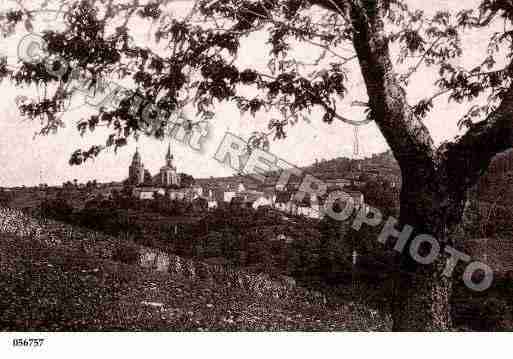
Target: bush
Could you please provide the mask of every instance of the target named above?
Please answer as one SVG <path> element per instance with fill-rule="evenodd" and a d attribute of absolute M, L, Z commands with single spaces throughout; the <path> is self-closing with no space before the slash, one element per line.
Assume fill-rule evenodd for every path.
<path fill-rule="evenodd" d="M 114 250 L 112 258 L 114 261 L 118 261 L 127 264 L 137 264 L 139 259 L 139 250 L 138 246 L 133 243 L 125 243 L 122 244 Z"/>
<path fill-rule="evenodd" d="M 63 199 L 56 199 L 54 200 L 50 200 L 44 201 L 41 205 L 41 213 L 44 217 L 57 219 L 58 220 L 69 221 L 70 217 L 73 212 L 73 208 L 71 204 L 67 200 Z"/>

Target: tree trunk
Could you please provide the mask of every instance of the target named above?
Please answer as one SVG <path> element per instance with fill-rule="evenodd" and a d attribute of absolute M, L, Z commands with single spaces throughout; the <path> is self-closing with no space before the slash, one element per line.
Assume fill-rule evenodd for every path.
<path fill-rule="evenodd" d="M 389 145 L 402 171 L 403 181 L 401 196 L 401 213 L 400 224 L 414 227 L 412 239 L 419 234 L 433 235 L 440 245 L 440 253 L 444 253 L 445 245 L 453 245 L 448 230 L 461 222 L 466 190 L 475 184 L 495 154 L 513 147 L 513 83 L 501 96 L 501 104 L 482 121 L 472 125 L 464 135 L 456 141 L 446 143 L 437 149 L 431 136 L 422 119 L 415 114 L 408 102 L 406 93 L 395 71 L 389 48 L 390 39 L 384 25 L 391 1 L 371 1 L 311 0 L 310 2 L 337 13 L 350 20 L 352 28 L 352 40 L 367 91 L 370 114 Z M 447 257 L 442 254 L 430 265 L 416 263 L 411 259 L 408 242 L 401 256 L 397 273 L 395 306 L 394 313 L 394 330 L 446 330 L 450 328 L 449 299 L 451 292 L 451 280 L 442 276 Z"/>
<path fill-rule="evenodd" d="M 449 302 L 452 289 L 452 279 L 441 275 L 446 265 L 448 255 L 444 254 L 444 245 L 453 244 L 448 231 L 461 221 L 463 209 L 464 197 L 460 193 L 448 193 L 447 186 L 430 176 L 430 181 L 421 181 L 418 175 L 410 180 L 404 180 L 401 196 L 401 204 L 400 225 L 396 228 L 400 231 L 405 224 L 413 227 L 413 232 L 398 259 L 398 266 L 394 280 L 395 284 L 393 308 L 393 331 L 445 331 L 451 329 L 450 308 Z M 410 251 L 411 242 L 418 234 L 427 234 L 433 236 L 440 245 L 440 253 L 431 265 L 418 263 L 412 258 Z M 425 247 L 421 246 L 418 253 L 422 256 L 427 256 L 432 248 L 428 243 Z"/>
<path fill-rule="evenodd" d="M 398 271 L 395 281 L 395 294 L 392 317 L 393 319 L 393 331 L 446 331 L 451 328 L 450 309 L 449 303 L 452 287 L 450 278 L 442 277 L 440 274 L 442 270 L 436 264 L 431 267 L 418 268 L 414 271 L 402 269 Z"/>

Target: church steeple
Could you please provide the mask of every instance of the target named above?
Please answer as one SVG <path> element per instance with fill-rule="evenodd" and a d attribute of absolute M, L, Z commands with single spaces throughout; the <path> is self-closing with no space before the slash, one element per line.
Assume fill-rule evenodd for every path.
<path fill-rule="evenodd" d="M 160 182 L 162 186 L 166 186 L 175 185 L 180 186 L 180 179 L 177 173 L 176 169 L 173 165 L 172 160 L 173 162 L 173 156 L 171 152 L 171 146 L 169 142 L 167 153 L 165 157 L 166 161 L 166 165 L 160 169 Z"/>
<path fill-rule="evenodd" d="M 137 185 L 138 184 L 142 184 L 144 180 L 144 165 L 141 158 L 140 154 L 138 151 L 138 147 L 136 147 L 136 151 L 133 157 L 131 165 L 129 167 L 129 178 L 132 183 Z"/>
<path fill-rule="evenodd" d="M 166 155 L 166 162 L 167 166 L 172 166 L 173 156 L 171 153 L 171 151 L 170 142 L 168 146 L 168 151 Z"/>
<path fill-rule="evenodd" d="M 136 147 L 136 151 L 133 157 L 132 162 L 133 163 L 140 163 L 141 161 L 141 157 L 138 151 L 138 147 Z"/>

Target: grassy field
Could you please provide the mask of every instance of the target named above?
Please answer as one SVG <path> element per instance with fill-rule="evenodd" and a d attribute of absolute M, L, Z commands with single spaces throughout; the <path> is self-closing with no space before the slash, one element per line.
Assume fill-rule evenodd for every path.
<path fill-rule="evenodd" d="M 122 330 L 209 331 L 300 330 L 389 330 L 390 322 L 381 318 L 378 313 L 362 306 L 351 304 L 326 306 L 309 304 L 300 300 L 288 301 L 265 297 L 257 298 L 247 293 L 218 285 L 178 278 L 144 269 L 136 265 L 130 265 L 95 256 L 77 246 L 48 246 L 43 243 L 10 235 L 1 235 L 0 240 L 0 328 L 5 331 L 94 331 L 98 330 L 113 331 Z"/>

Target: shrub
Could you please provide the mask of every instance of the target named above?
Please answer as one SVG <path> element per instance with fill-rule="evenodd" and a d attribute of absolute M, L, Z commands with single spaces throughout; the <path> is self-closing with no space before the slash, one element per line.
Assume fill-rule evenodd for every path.
<path fill-rule="evenodd" d="M 114 261 L 118 261 L 127 264 L 137 264 L 139 257 L 139 251 L 138 246 L 133 243 L 123 243 L 114 250 L 112 258 Z"/>

